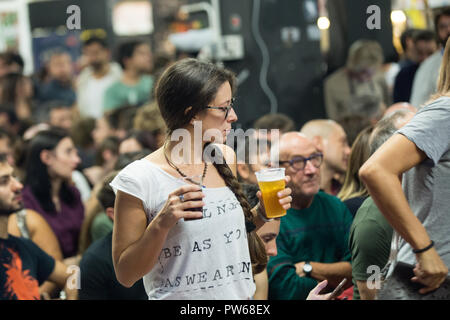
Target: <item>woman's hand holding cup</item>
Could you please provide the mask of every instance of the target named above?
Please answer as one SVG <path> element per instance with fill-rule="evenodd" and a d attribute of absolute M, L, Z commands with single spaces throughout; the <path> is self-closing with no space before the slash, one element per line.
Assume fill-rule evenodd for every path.
<path fill-rule="evenodd" d="M 166 229 L 170 229 L 181 219 L 197 219 L 202 217 L 203 212 L 193 210 L 205 205 L 202 199 L 203 199 L 205 195 L 202 191 L 200 186 L 193 184 L 186 184 L 169 194 L 168 199 L 163 207 L 157 215 L 156 218 L 160 227 Z"/>

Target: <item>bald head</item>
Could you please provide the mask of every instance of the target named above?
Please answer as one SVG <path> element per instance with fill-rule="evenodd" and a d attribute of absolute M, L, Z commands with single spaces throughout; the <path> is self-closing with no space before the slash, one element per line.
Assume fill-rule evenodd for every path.
<path fill-rule="evenodd" d="M 273 156 L 274 154 L 273 150 L 278 150 L 278 154 L 275 156 L 279 156 L 279 160 L 288 160 L 294 155 L 299 155 L 305 152 L 309 153 L 310 149 L 313 152 L 317 151 L 315 146 L 313 142 L 305 135 L 301 133 L 292 131 L 294 132 L 288 132 L 282 135 L 281 136 L 278 141 L 273 142 L 271 155 Z M 272 156 L 272 163 L 276 162 Z"/>
<path fill-rule="evenodd" d="M 300 131 L 302 133 L 306 136 L 311 139 L 313 139 L 318 136 L 322 137 L 324 139 L 328 139 L 328 138 L 333 131 L 334 130 L 338 127 L 341 127 L 338 123 L 333 120 L 322 119 L 318 119 L 316 120 L 312 120 L 308 122 L 304 125 Z"/>
<path fill-rule="evenodd" d="M 348 145 L 347 136 L 341 125 L 332 120 L 320 119 L 316 120 L 312 120 L 308 122 L 302 127 L 301 132 L 311 139 L 318 149 L 324 153 L 324 165 L 326 171 L 330 172 L 330 176 L 337 174 L 346 174 L 348 159 L 351 150 Z"/>

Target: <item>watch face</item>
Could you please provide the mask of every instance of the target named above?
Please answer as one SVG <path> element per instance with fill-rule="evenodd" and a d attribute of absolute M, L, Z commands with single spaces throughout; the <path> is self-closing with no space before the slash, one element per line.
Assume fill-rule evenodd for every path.
<path fill-rule="evenodd" d="M 303 271 L 307 273 L 311 272 L 312 270 L 312 266 L 309 264 L 305 264 L 303 267 Z"/>

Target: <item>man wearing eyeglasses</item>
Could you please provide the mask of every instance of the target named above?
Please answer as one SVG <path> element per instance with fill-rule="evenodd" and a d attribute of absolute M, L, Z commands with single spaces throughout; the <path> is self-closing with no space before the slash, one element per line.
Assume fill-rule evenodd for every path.
<path fill-rule="evenodd" d="M 301 133 L 295 132 L 290 132 L 281 136 L 278 145 L 274 144 L 271 148 L 279 148 L 279 166 L 286 169 L 285 173 L 291 177 L 289 186 L 292 190 L 292 206 L 281 220 L 280 232 L 277 239 L 278 255 L 270 259 L 267 269 L 269 276 L 269 299 L 282 299 L 287 300 L 306 299 L 309 293 L 320 281 L 327 280 L 328 285 L 324 293 L 336 287 L 346 277 L 347 283 L 351 285 L 351 256 L 348 246 L 349 229 L 352 222 L 352 217 L 346 206 L 337 198 L 320 191 L 320 168 L 323 161 L 323 156 L 314 143 Z"/>
<path fill-rule="evenodd" d="M 301 132 L 311 139 L 324 154 L 323 165 L 321 171 L 321 181 L 320 186 L 322 190 L 331 195 L 337 195 L 341 188 L 347 169 L 348 161 L 351 150 L 348 144 L 346 133 L 342 127 L 336 122 L 332 120 L 320 119 L 308 121 L 302 128 Z"/>

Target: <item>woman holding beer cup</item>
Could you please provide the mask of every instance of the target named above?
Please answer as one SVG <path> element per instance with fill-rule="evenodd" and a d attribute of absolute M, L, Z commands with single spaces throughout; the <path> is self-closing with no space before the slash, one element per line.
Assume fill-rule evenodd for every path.
<path fill-rule="evenodd" d="M 265 265 L 267 261 L 264 246 L 254 232 L 268 220 L 269 213 L 261 202 L 251 209 L 236 178 L 236 156 L 233 150 L 223 144 L 233 122 L 238 120 L 233 108 L 235 79 L 232 73 L 213 64 L 192 59 L 184 59 L 175 63 L 164 72 L 157 85 L 155 94 L 159 108 L 168 128 L 168 135 L 164 146 L 142 159 L 132 163 L 122 170 L 111 184 L 117 195 L 115 206 L 115 220 L 113 236 L 113 260 L 117 279 L 122 285 L 129 287 L 142 277 L 149 299 L 252 299 L 255 289 L 252 274 L 252 267 Z M 286 211 L 291 206 L 290 188 L 284 188 L 278 192 L 279 205 Z M 199 123 L 201 130 L 201 139 L 196 138 Z M 179 148 L 179 139 L 182 135 L 184 148 Z M 207 134 L 213 131 L 220 134 Z"/>

